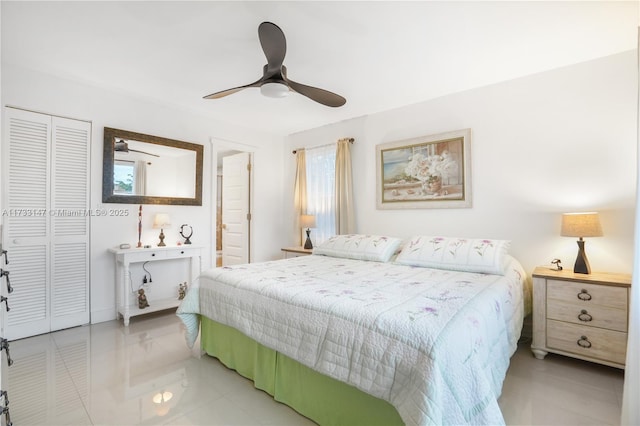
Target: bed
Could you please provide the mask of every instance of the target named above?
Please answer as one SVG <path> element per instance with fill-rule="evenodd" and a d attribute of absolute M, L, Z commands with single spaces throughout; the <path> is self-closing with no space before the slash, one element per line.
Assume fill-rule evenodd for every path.
<path fill-rule="evenodd" d="M 314 251 L 314 255 L 267 262 L 211 269 L 203 273 L 177 311 L 187 328 L 187 343 L 193 346 L 200 328 L 202 350 L 254 381 L 255 385 L 320 424 L 503 424 L 504 420 L 497 402 L 511 357 L 516 349 L 526 309 L 529 290 L 523 269 L 517 260 L 507 254 L 509 241 L 456 239 L 441 237 L 417 236 L 406 242 L 390 237 L 351 235 L 336 237 Z"/>

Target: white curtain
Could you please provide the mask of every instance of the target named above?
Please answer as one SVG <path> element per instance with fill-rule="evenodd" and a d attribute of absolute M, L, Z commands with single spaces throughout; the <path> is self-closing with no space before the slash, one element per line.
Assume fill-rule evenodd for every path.
<path fill-rule="evenodd" d="M 296 172 L 294 186 L 294 235 L 297 235 L 296 243 L 302 247 L 303 243 L 302 234 L 300 224 L 300 216 L 303 214 L 307 214 L 307 194 L 306 171 L 306 157 L 304 148 L 296 151 Z"/>
<path fill-rule="evenodd" d="M 316 228 L 311 231 L 311 238 L 314 245 L 321 243 L 336 234 L 336 222 L 335 212 L 336 208 L 335 185 L 335 176 L 336 144 L 306 149 L 307 206 L 307 214 L 314 215 L 316 220 Z"/>
<path fill-rule="evenodd" d="M 336 234 L 349 234 L 355 232 L 353 205 L 353 189 L 351 159 L 351 144 L 350 139 L 346 138 L 338 141 L 337 147 L 335 173 L 336 199 L 336 224 L 335 228 Z"/>
<path fill-rule="evenodd" d="M 135 172 L 135 178 L 134 176 L 135 184 L 135 195 L 146 195 L 146 172 L 147 162 L 138 160 L 140 161 L 136 161 Z"/>
<path fill-rule="evenodd" d="M 622 425 L 640 425 L 640 172 L 637 176 L 636 213 L 635 224 L 634 263 L 632 275 L 632 285 L 630 289 L 630 304 L 628 337 L 624 387 L 621 422 Z M 637 107 L 637 126 L 640 121 L 640 101 Z M 640 51 L 640 27 L 638 33 L 638 47 Z M 640 128 L 637 135 L 638 139 L 637 146 L 640 146 Z M 640 153 L 637 153 L 637 162 L 640 169 Z M 637 69 L 640 75 L 640 57 Z M 640 92 L 638 95 L 640 100 Z"/>

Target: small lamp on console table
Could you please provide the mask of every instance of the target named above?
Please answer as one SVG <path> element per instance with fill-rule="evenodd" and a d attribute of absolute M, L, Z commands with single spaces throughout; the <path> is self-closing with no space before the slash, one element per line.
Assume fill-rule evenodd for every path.
<path fill-rule="evenodd" d="M 312 243 L 310 239 L 310 228 L 314 228 L 316 225 L 315 220 L 315 216 L 311 215 L 300 215 L 300 224 L 301 228 L 307 228 L 306 233 L 307 237 L 304 246 L 305 249 L 312 249 L 313 247 Z"/>
<path fill-rule="evenodd" d="M 157 245 L 158 247 L 165 246 L 164 240 L 165 236 L 163 232 L 163 228 L 167 228 L 171 227 L 169 215 L 165 213 L 157 213 L 154 218 L 153 229 L 161 229 L 159 236 L 160 241 Z"/>
<path fill-rule="evenodd" d="M 583 237 L 598 237 L 603 236 L 601 225 L 599 219 L 599 214 L 596 212 L 589 212 L 587 213 L 565 213 L 562 217 L 561 236 L 576 237 L 580 237 L 577 242 L 579 249 L 578 255 L 574 267 L 574 273 L 591 274 L 590 265 L 585 253 Z"/>

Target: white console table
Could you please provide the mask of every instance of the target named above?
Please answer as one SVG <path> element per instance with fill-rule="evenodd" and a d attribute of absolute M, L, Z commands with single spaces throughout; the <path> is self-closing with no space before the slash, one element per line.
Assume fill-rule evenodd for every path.
<path fill-rule="evenodd" d="M 125 326 L 128 326 L 131 317 L 167 309 L 177 308 L 181 302 L 178 298 L 178 293 L 176 288 L 175 297 L 170 298 L 149 300 L 150 306 L 142 309 L 138 309 L 137 294 L 132 293 L 129 284 L 129 271 L 131 263 L 157 262 L 172 259 L 186 258 L 190 260 L 190 273 L 187 281 L 190 287 L 201 271 L 201 256 L 202 246 L 184 245 L 183 246 L 119 249 L 115 248 L 108 250 L 115 255 L 117 280 L 116 287 L 116 317 L 122 316 Z M 154 281 L 154 285 L 167 285 L 160 282 Z"/>

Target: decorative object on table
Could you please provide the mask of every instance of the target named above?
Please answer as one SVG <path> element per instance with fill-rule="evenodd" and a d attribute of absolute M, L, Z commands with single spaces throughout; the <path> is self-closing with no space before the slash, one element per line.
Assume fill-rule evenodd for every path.
<path fill-rule="evenodd" d="M 179 300 L 183 300 L 186 294 L 187 288 L 187 283 L 185 282 L 179 284 L 179 288 L 178 292 L 179 296 L 178 298 Z"/>
<path fill-rule="evenodd" d="M 190 238 L 193 234 L 193 230 L 191 226 L 187 224 L 183 224 L 180 228 L 180 232 L 179 232 L 182 237 L 185 238 L 184 244 L 192 244 L 190 240 Z M 188 231 L 184 231 L 186 227 L 189 227 Z M 184 234 L 188 233 L 188 235 Z"/>
<path fill-rule="evenodd" d="M 556 270 L 560 271 L 564 269 L 563 268 L 561 265 L 561 260 L 557 258 L 554 258 L 551 263 L 555 265 L 556 267 L 555 271 Z"/>
<path fill-rule="evenodd" d="M 139 309 L 143 309 L 150 306 L 149 305 L 144 289 L 140 288 L 138 291 L 138 305 Z"/>
<path fill-rule="evenodd" d="M 300 215 L 300 224 L 301 228 L 307 228 L 306 233 L 307 237 L 304 246 L 305 249 L 312 249 L 313 247 L 310 237 L 310 228 L 314 228 L 316 225 L 315 220 L 315 216 L 311 215 Z"/>
<path fill-rule="evenodd" d="M 580 237 L 577 242 L 579 249 L 574 268 L 574 273 L 591 274 L 591 268 L 584 249 L 584 242 L 583 237 L 598 237 L 603 236 L 602 228 L 599 219 L 599 214 L 596 212 L 588 212 L 584 213 L 566 213 L 562 215 L 561 236 L 576 237 Z"/>
<path fill-rule="evenodd" d="M 142 247 L 141 239 L 142 223 L 142 205 L 139 206 L 138 223 L 138 240 L 137 247 L 140 248 Z"/>
<path fill-rule="evenodd" d="M 158 247 L 167 246 L 164 242 L 165 236 L 162 229 L 171 227 L 169 215 L 165 213 L 157 213 L 155 216 L 153 226 L 154 229 L 160 229 L 159 240 L 161 241 L 157 245 Z"/>
<path fill-rule="evenodd" d="M 471 133 L 470 128 L 456 131 L 376 145 L 377 167 L 376 199 L 378 209 L 425 208 L 464 208 L 471 207 L 470 147 Z"/>

